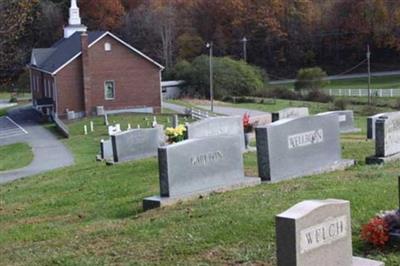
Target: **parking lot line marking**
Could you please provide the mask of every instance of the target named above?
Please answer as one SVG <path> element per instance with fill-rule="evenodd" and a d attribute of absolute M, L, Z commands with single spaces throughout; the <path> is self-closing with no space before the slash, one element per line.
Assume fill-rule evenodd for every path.
<path fill-rule="evenodd" d="M 9 117 L 7 116 L 6 118 L 16 126 L 20 129 L 26 134 L 28 134 L 28 132 L 22 127 L 14 121 Z"/>
<path fill-rule="evenodd" d="M 3 139 L 17 136 L 24 135 L 26 134 L 22 132 L 19 133 L 17 132 L 14 133 L 6 135 L 0 135 L 0 139 Z"/>

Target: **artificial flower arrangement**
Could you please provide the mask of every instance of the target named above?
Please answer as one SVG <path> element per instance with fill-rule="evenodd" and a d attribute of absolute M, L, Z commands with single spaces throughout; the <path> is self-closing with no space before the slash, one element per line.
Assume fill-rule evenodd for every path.
<path fill-rule="evenodd" d="M 243 126 L 245 133 L 248 133 L 252 131 L 252 126 L 250 122 L 250 115 L 247 113 L 246 112 L 243 116 L 242 120 L 243 124 Z"/>
<path fill-rule="evenodd" d="M 186 128 L 184 125 L 179 125 L 175 128 L 171 127 L 166 128 L 165 133 L 168 138 L 168 143 L 173 144 L 171 143 L 176 143 L 184 140 L 185 136 Z"/>
<path fill-rule="evenodd" d="M 371 219 L 369 223 L 363 226 L 361 232 L 361 238 L 368 243 L 380 248 L 384 247 L 400 240 L 400 209 L 396 211 L 381 212 L 383 213 L 378 214 L 375 218 Z"/>

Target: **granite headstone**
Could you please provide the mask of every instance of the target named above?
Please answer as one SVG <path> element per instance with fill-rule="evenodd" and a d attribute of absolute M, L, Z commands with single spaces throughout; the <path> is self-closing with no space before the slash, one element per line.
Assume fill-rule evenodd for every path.
<path fill-rule="evenodd" d="M 289 118 L 293 118 L 304 117 L 309 115 L 309 109 L 306 107 L 292 107 L 294 108 L 289 108 L 283 109 L 277 112 L 273 112 L 272 115 L 272 122 L 274 122 L 280 120 Z"/>
<path fill-rule="evenodd" d="M 400 160 L 400 112 L 395 112 L 391 113 L 387 113 L 376 120 L 375 125 L 375 155 L 367 158 L 366 160 L 368 164 L 379 164 L 387 162 L 396 160 Z"/>
<path fill-rule="evenodd" d="M 356 257 L 353 257 L 352 244 L 350 202 L 342 200 L 328 199 L 330 200 L 314 200 L 304 201 L 294 206 L 288 210 L 276 216 L 276 231 L 277 253 L 278 266 L 315 266 L 319 265 L 328 266 L 383 266 L 384 263 Z"/>
<path fill-rule="evenodd" d="M 107 139 L 109 140 L 102 140 L 100 144 L 101 152 L 101 159 L 104 160 L 112 160 L 113 158 L 113 152 L 112 143 L 111 139 Z"/>
<path fill-rule="evenodd" d="M 241 141 L 235 136 L 223 135 L 225 136 L 213 136 L 206 138 L 185 140 L 185 141 L 159 148 L 158 152 L 159 166 L 160 190 L 160 196 L 146 198 L 143 202 L 143 206 L 145 210 L 175 203 L 181 200 L 189 199 L 201 195 L 205 195 L 215 191 L 223 191 L 248 186 L 258 185 L 261 182 L 259 178 L 244 177 L 243 161 Z"/>
<path fill-rule="evenodd" d="M 392 114 L 397 112 L 390 112 L 386 113 L 383 113 L 377 114 L 373 116 L 368 117 L 367 120 L 367 138 L 370 139 L 375 139 L 375 135 L 376 131 L 375 128 L 376 122 L 380 117 Z"/>
<path fill-rule="evenodd" d="M 240 140 L 242 152 L 245 152 L 245 147 L 244 132 L 242 118 L 239 116 L 230 116 L 228 117 L 214 117 L 201 120 L 187 125 L 187 135 L 188 139 L 200 138 L 204 138 L 214 136 L 220 136 L 225 135 L 236 136 Z"/>
<path fill-rule="evenodd" d="M 269 124 L 272 123 L 272 119 L 271 114 L 264 114 L 266 115 L 262 115 L 250 116 L 249 123 L 254 127 L 260 126 L 264 126 Z"/>
<path fill-rule="evenodd" d="M 340 132 L 341 133 L 352 133 L 359 132 L 362 130 L 358 128 L 355 128 L 354 123 L 354 112 L 351 110 L 345 110 L 341 111 L 334 111 L 317 114 L 320 116 L 328 115 L 332 114 L 336 114 L 338 117 Z"/>
<path fill-rule="evenodd" d="M 313 116 L 291 119 L 286 119 L 278 121 L 264 127 L 260 127 L 256 128 L 256 133 L 257 151 L 259 175 L 263 181 L 270 181 L 274 182 L 303 176 L 343 169 L 354 164 L 354 160 L 343 160 L 341 157 L 341 151 L 339 127 L 338 119 L 336 114 L 330 114 L 322 116 Z"/>
<path fill-rule="evenodd" d="M 134 160 L 137 160 L 150 157 L 157 156 L 157 151 L 159 146 L 164 144 L 160 135 L 164 133 L 162 127 L 156 127 L 158 128 L 137 129 L 133 129 L 128 131 L 117 133 L 111 136 L 112 145 L 113 149 L 113 162 L 115 163 Z"/>

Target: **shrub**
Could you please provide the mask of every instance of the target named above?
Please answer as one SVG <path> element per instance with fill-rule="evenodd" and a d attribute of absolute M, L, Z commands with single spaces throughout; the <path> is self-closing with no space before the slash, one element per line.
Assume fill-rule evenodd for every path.
<path fill-rule="evenodd" d="M 313 89 L 315 90 L 311 90 L 305 98 L 306 100 L 310 101 L 326 103 L 333 101 L 333 97 L 332 97 L 328 95 L 322 91 L 317 89 Z"/>
<path fill-rule="evenodd" d="M 397 98 L 395 104 L 394 105 L 394 109 L 400 110 L 400 98 Z"/>
<path fill-rule="evenodd" d="M 295 90 L 299 91 L 304 90 L 311 90 L 320 89 L 322 88 L 330 82 L 323 79 L 328 76 L 327 75 L 322 69 L 318 67 L 313 67 L 315 68 L 306 68 L 298 70 L 297 79 L 295 83 Z"/>
<path fill-rule="evenodd" d="M 301 95 L 289 89 L 285 88 L 276 88 L 272 90 L 270 97 L 273 97 L 281 99 L 293 100 L 297 100 L 301 98 Z"/>
<path fill-rule="evenodd" d="M 17 97 L 16 96 L 12 96 L 9 101 L 9 103 L 17 103 L 18 101 Z"/>
<path fill-rule="evenodd" d="M 338 99 L 334 101 L 334 106 L 335 110 L 346 110 L 348 105 L 348 100 L 344 99 Z"/>
<path fill-rule="evenodd" d="M 235 101 L 234 97 L 227 95 L 229 96 L 225 96 L 221 99 L 223 100 L 221 101 L 228 102 L 234 103 Z"/>
<path fill-rule="evenodd" d="M 219 58 L 215 57 L 213 62 L 214 76 L 214 94 L 215 98 L 220 99 L 225 95 L 237 96 L 252 95 L 258 90 L 260 90 L 265 87 L 266 81 L 266 76 L 260 68 L 249 65 L 243 61 L 239 61 L 226 57 Z M 209 57 L 204 55 L 203 55 L 198 57 L 191 63 L 184 61 L 178 63 L 175 67 L 175 75 L 177 79 L 186 80 L 186 91 L 189 96 L 194 96 L 198 95 L 209 98 L 209 87 L 210 83 L 209 70 Z"/>
<path fill-rule="evenodd" d="M 379 113 L 379 109 L 377 107 L 370 105 L 364 105 L 362 109 L 360 111 L 360 115 L 367 116 L 369 116 Z"/>

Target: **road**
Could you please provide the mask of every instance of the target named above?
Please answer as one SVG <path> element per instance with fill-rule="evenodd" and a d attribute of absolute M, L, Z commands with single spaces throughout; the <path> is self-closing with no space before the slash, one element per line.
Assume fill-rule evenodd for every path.
<path fill-rule="evenodd" d="M 0 118 L 0 146 L 21 142 L 25 142 L 31 146 L 34 154 L 34 158 L 31 164 L 26 167 L 19 169 L 4 172 L 0 172 L 0 184 L 10 182 L 22 178 L 46 172 L 55 169 L 72 165 L 74 163 L 74 159 L 70 151 L 49 131 L 42 127 L 39 123 L 40 117 L 30 106 L 17 108 L 9 112 L 8 117 L 4 117 Z"/>

